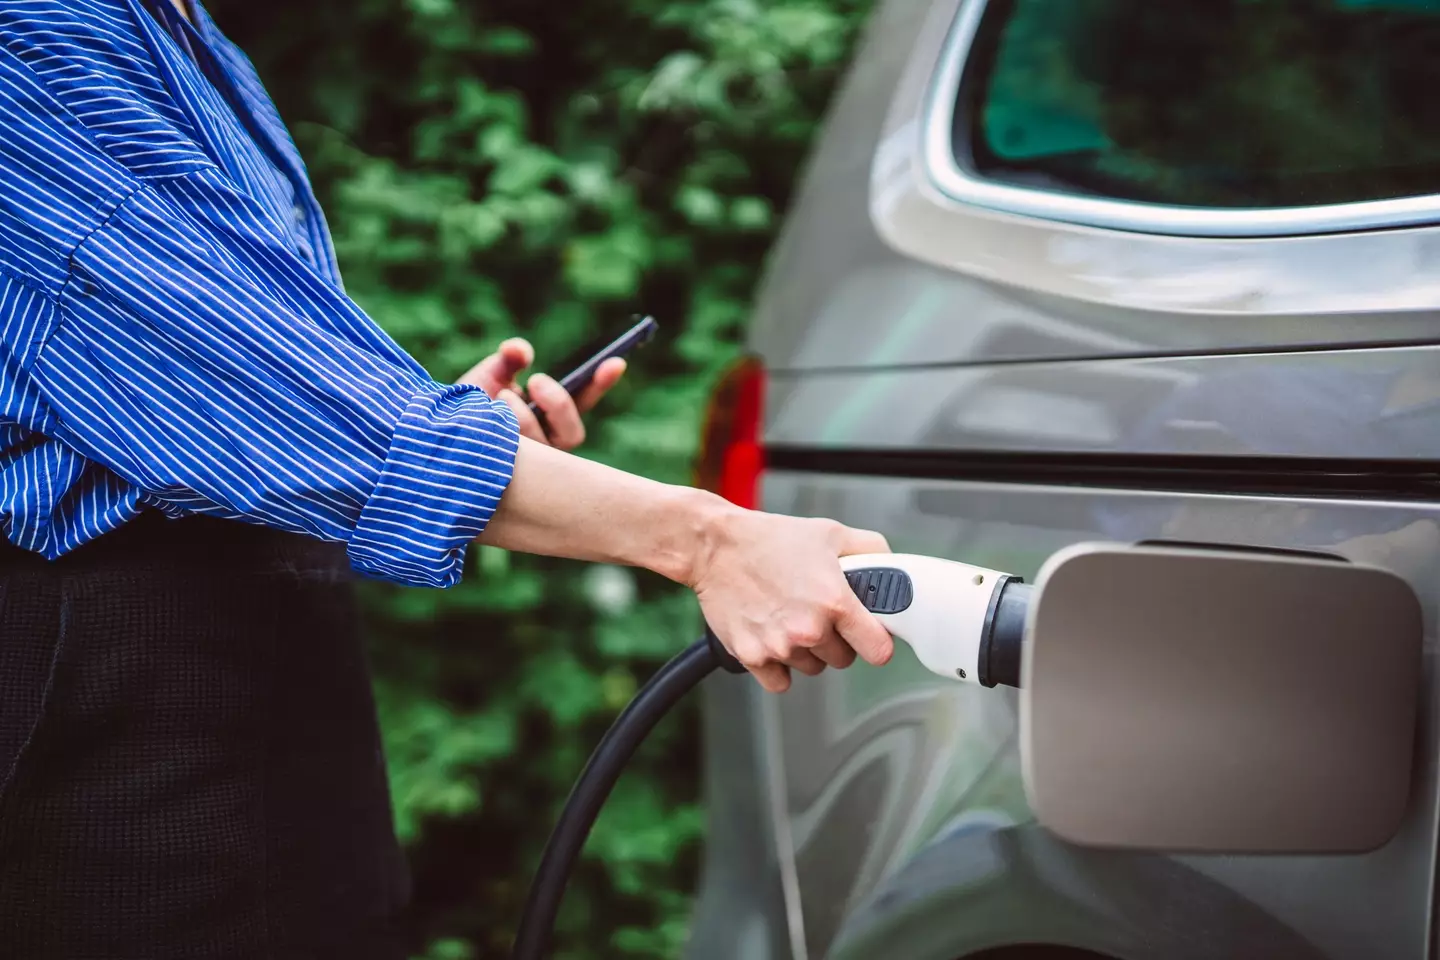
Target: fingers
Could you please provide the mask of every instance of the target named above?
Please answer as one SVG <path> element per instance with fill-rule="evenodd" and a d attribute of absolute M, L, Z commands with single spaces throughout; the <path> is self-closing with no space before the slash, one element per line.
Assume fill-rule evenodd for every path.
<path fill-rule="evenodd" d="M 739 651 L 725 645 L 766 690 L 773 693 L 784 693 L 791 685 L 791 670 L 797 670 L 808 676 L 818 676 L 826 667 L 826 663 L 810 650 L 803 647 L 796 647 L 779 656 L 774 650 L 768 651 L 764 642 L 741 643 Z"/>
<path fill-rule="evenodd" d="M 777 693 L 790 689 L 793 670 L 814 677 L 826 668 L 847 669 L 859 658 L 876 667 L 892 660 L 895 642 L 880 620 L 866 609 L 848 584 L 835 557 L 866 553 L 889 553 L 889 544 L 880 533 L 850 529 L 833 521 L 746 514 L 736 522 L 734 549 L 721 554 L 690 583 L 706 609 L 708 624 L 729 620 L 737 629 L 726 645 L 766 690 Z"/>
<path fill-rule="evenodd" d="M 868 663 L 877 666 L 885 664 L 893 656 L 894 641 L 890 634 L 874 615 L 869 612 L 847 586 L 835 622 L 836 631 L 855 652 Z"/>
<path fill-rule="evenodd" d="M 575 401 L 554 379 L 544 374 L 535 374 L 529 380 L 527 385 L 529 394 L 544 416 L 550 443 L 562 450 L 570 450 L 582 443 L 585 437 L 585 428 Z"/>
<path fill-rule="evenodd" d="M 855 655 L 834 632 L 830 631 L 828 636 L 815 647 L 795 646 L 786 653 L 757 660 L 741 658 L 747 669 L 771 692 L 784 692 L 791 684 L 790 671 L 794 670 L 811 677 L 818 676 L 829 666 L 847 666 L 854 661 Z"/>
<path fill-rule="evenodd" d="M 796 670 L 808 676 L 818 676 L 828 667 L 844 669 L 852 665 L 857 657 L 856 651 L 836 630 L 828 630 L 816 644 L 774 647 L 770 653 L 758 656 L 752 652 L 748 656 L 736 653 L 737 658 L 768 692 L 783 693 L 791 687 L 791 670 Z M 883 639 L 871 637 L 868 642 L 887 646 L 893 644 L 884 628 L 879 627 Z M 889 652 L 882 652 L 866 659 L 879 665 L 889 659 Z M 752 649 L 765 650 L 765 645 L 756 642 Z M 862 607 L 860 613 L 870 616 Z"/>
<path fill-rule="evenodd" d="M 594 407 L 623 376 L 627 366 L 623 358 L 611 358 L 599 366 L 589 385 L 574 399 L 550 375 L 536 374 L 530 378 L 527 392 L 542 415 L 537 418 L 520 398 L 516 376 L 534 362 L 534 349 L 524 338 L 510 338 L 500 344 L 496 351 L 469 370 L 458 383 L 478 386 L 493 398 L 502 399 L 514 410 L 520 422 L 522 435 L 564 450 L 571 450 L 583 443 L 587 432 L 579 414 Z"/>
<path fill-rule="evenodd" d="M 513 391 L 509 389 L 502 389 L 496 398 L 509 406 L 519 421 L 521 435 L 537 442 L 549 445 L 550 441 L 534 413 L 532 413 L 527 404 Z"/>
<path fill-rule="evenodd" d="M 495 352 L 483 359 L 460 378 L 459 383 L 478 386 L 493 398 L 497 398 L 500 391 L 507 389 L 515 390 L 515 377 L 534 362 L 534 349 L 527 340 L 518 337 L 508 339 L 501 343 Z"/>
<path fill-rule="evenodd" d="M 834 658 L 834 663 L 821 656 L 819 648 L 810 649 L 800 648 L 793 650 L 784 661 L 773 660 L 757 665 L 746 665 L 748 669 L 767 690 L 777 693 L 784 692 L 791 686 L 790 670 L 795 670 L 812 677 L 820 675 L 828 665 L 848 666 L 855 658 L 855 654 L 834 636 L 834 647 L 825 648 L 826 656 Z"/>
<path fill-rule="evenodd" d="M 825 669 L 826 665 L 812 650 L 800 649 L 793 653 L 787 662 L 788 666 L 808 676 L 817 676 Z"/>
<path fill-rule="evenodd" d="M 832 629 L 825 638 L 818 644 L 811 649 L 811 653 L 829 667 L 842 670 L 852 666 L 856 658 L 856 652 Z"/>
<path fill-rule="evenodd" d="M 779 694 L 787 691 L 791 684 L 791 676 L 788 668 L 781 664 L 772 662 L 747 668 L 765 690 L 771 693 Z"/>
<path fill-rule="evenodd" d="M 623 376 L 627 368 L 626 360 L 617 357 L 606 360 L 596 371 L 591 382 L 576 398 L 576 406 L 582 414 L 592 409 L 598 402 Z"/>

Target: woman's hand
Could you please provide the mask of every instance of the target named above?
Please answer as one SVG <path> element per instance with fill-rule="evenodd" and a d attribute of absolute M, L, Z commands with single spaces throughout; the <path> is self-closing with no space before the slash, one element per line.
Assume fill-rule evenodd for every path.
<path fill-rule="evenodd" d="M 512 338 L 503 342 L 495 352 L 478 363 L 460 379 L 460 383 L 478 386 L 493 398 L 507 403 L 517 416 L 524 437 L 565 450 L 574 449 L 584 441 L 586 433 L 581 414 L 590 410 L 622 377 L 626 368 L 626 361 L 618 357 L 608 360 L 599 367 L 589 385 L 574 399 L 554 379 L 546 374 L 534 373 L 528 380 L 528 393 L 544 416 L 544 426 L 530 409 L 515 378 L 534 362 L 534 348 L 523 338 Z"/>
<path fill-rule="evenodd" d="M 893 653 L 893 638 L 852 592 L 837 560 L 842 556 L 891 552 L 885 538 L 878 533 L 850 528 L 832 520 L 791 517 L 736 509 L 726 513 L 723 523 L 711 524 L 709 542 L 696 563 L 690 586 L 695 590 L 709 626 L 729 651 L 771 692 L 783 692 L 791 685 L 790 668 L 814 676 L 828 666 L 844 670 L 859 656 L 872 665 L 885 664 Z"/>
<path fill-rule="evenodd" d="M 644 567 L 695 590 L 708 624 L 723 644 L 772 693 L 789 688 L 792 668 L 813 676 L 827 666 L 847 668 L 858 656 L 876 666 L 890 660 L 894 642 L 882 623 L 853 595 L 838 559 L 851 554 L 890 552 L 883 536 L 850 528 L 831 520 L 793 517 L 742 509 L 711 493 L 649 480 L 524 439 L 517 454 L 514 477 L 480 541 L 506 550 Z"/>

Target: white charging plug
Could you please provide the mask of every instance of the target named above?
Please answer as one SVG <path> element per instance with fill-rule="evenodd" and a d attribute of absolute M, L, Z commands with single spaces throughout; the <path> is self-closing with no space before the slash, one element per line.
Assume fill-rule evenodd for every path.
<path fill-rule="evenodd" d="M 996 658 L 995 625 L 1003 621 L 1007 630 L 1001 639 L 1008 655 L 1011 643 L 1018 652 L 1027 588 L 1018 608 L 1020 627 L 1014 626 L 1016 616 L 1001 616 L 1001 600 L 1008 586 L 1022 582 L 1011 574 L 934 557 L 910 554 L 868 554 L 840 558 L 851 589 L 895 638 L 905 641 L 928 670 L 948 679 L 992 686 L 999 682 L 1018 686 L 1018 677 L 1011 677 L 1010 657 Z"/>

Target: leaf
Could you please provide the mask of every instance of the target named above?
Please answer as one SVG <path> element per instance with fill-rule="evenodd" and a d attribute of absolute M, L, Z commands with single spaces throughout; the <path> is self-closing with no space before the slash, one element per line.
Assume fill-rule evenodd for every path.
<path fill-rule="evenodd" d="M 522 682 L 522 694 L 527 700 L 540 706 L 560 726 L 573 726 L 602 704 L 603 700 L 598 679 L 592 674 L 572 655 L 563 652 L 554 654 L 532 668 Z"/>
<path fill-rule="evenodd" d="M 454 0 L 405 0 L 405 5 L 410 11 L 419 16 L 436 19 L 444 18 L 454 13 Z"/>
<path fill-rule="evenodd" d="M 598 203 L 606 199 L 615 187 L 610 171 L 603 164 L 591 162 L 571 163 L 563 172 L 576 198 L 594 203 Z"/>
<path fill-rule="evenodd" d="M 772 226 L 773 219 L 771 207 L 763 197 L 740 197 L 731 204 L 730 215 L 731 222 L 739 228 L 748 232 L 756 232 L 768 230 Z"/>
<path fill-rule="evenodd" d="M 724 203 L 714 191 L 699 186 L 688 186 L 681 189 L 676 196 L 675 207 L 693 225 L 711 227 L 723 221 L 725 210 Z"/>
<path fill-rule="evenodd" d="M 695 87 L 700 81 L 707 62 L 694 51 L 680 51 L 663 58 L 639 98 L 637 105 L 642 111 L 670 110 L 680 105 L 692 102 Z"/>
<path fill-rule="evenodd" d="M 528 33 L 513 27 L 500 27 L 483 31 L 481 35 L 476 41 L 476 49 L 481 52 L 497 56 L 518 57 L 530 54 L 535 50 L 535 42 Z"/>
<path fill-rule="evenodd" d="M 516 150 L 523 149 L 525 143 L 522 133 L 515 124 L 504 122 L 496 122 L 485 127 L 479 134 L 476 145 L 477 151 L 481 156 L 494 160 L 503 159 Z"/>
<path fill-rule="evenodd" d="M 544 149 L 527 145 L 515 145 L 503 152 L 489 183 L 490 189 L 498 193 L 515 195 L 539 189 L 547 180 L 561 172 L 563 168 L 560 160 Z"/>
<path fill-rule="evenodd" d="M 443 938 L 432 942 L 423 960 L 472 960 L 476 955 L 474 949 L 467 941 L 457 938 Z"/>
<path fill-rule="evenodd" d="M 638 228 L 626 225 L 601 235 L 577 238 L 571 242 L 566 252 L 566 278 L 577 296 L 608 300 L 631 297 L 637 291 L 642 270 L 648 265 L 652 250 L 650 242 Z"/>

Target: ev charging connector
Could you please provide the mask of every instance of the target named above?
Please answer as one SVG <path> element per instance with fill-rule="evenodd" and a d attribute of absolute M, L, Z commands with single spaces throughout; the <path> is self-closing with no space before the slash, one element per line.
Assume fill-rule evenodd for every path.
<path fill-rule="evenodd" d="M 1019 686 L 1021 649 L 1031 588 L 1015 575 L 934 557 L 909 554 L 872 554 L 844 557 L 840 562 L 853 591 L 893 636 L 906 642 L 926 669 L 942 677 L 993 687 L 997 685 Z"/>
<path fill-rule="evenodd" d="M 843 557 L 840 564 L 854 593 L 896 638 L 910 645 L 925 668 L 947 679 L 986 686 L 1019 686 L 1021 650 L 1030 590 L 1019 578 L 1003 572 L 927 556 L 900 554 L 872 554 Z M 709 632 L 661 668 L 642 688 L 603 737 L 577 781 L 542 856 L 515 939 L 511 960 L 539 960 L 546 956 L 559 905 L 574 864 L 607 797 L 640 743 L 681 698 L 717 669 L 738 674 L 746 670 Z"/>

